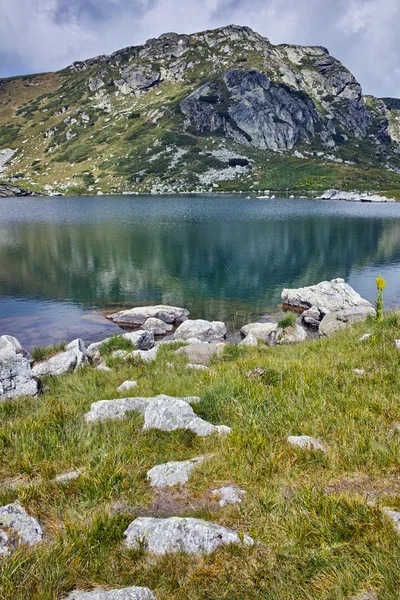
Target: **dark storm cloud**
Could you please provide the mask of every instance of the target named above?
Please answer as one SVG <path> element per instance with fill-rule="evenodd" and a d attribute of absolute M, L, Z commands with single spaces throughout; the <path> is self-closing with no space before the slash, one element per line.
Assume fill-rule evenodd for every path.
<path fill-rule="evenodd" d="M 148 37 L 156 37 L 165 31 L 192 32 L 233 23 L 248 25 L 275 43 L 292 43 L 325 46 L 351 70 L 362 84 L 365 92 L 383 96 L 400 96 L 400 45 L 398 41 L 398 25 L 400 21 L 400 0 L 0 0 L 0 76 L 29 72 L 59 69 L 74 61 L 99 54 L 108 53 L 123 47 L 143 43 Z"/>

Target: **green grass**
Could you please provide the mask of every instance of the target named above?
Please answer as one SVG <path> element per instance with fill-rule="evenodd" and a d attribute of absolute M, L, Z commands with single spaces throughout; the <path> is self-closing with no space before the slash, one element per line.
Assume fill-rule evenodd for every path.
<path fill-rule="evenodd" d="M 63 341 L 59 343 L 51 346 L 45 347 L 34 347 L 31 352 L 32 357 L 35 362 L 39 362 L 45 360 L 66 349 L 66 342 Z"/>
<path fill-rule="evenodd" d="M 400 337 L 400 315 L 390 314 L 380 323 L 361 324 L 328 340 L 311 341 L 292 347 L 237 348 L 230 345 L 208 372 L 186 371 L 185 358 L 174 354 L 174 348 L 162 347 L 154 364 L 118 362 L 109 374 L 85 366 L 81 371 L 45 381 L 45 392 L 36 399 L 23 398 L 0 404 L 0 504 L 18 501 L 41 521 L 47 540 L 33 549 L 21 549 L 0 564 L 0 598 L 18 600 L 58 600 L 74 588 L 149 586 L 160 600 L 344 600 L 362 589 L 376 589 L 380 600 L 396 600 L 400 583 L 400 538 L 381 511 L 382 506 L 400 508 L 399 462 L 400 437 L 390 431 L 400 418 L 400 355 L 393 342 Z M 154 558 L 141 551 L 127 550 L 122 544 L 125 527 L 146 507 L 151 515 L 153 495 L 145 479 L 148 468 L 166 461 L 186 459 L 204 454 L 214 455 L 199 467 L 182 493 L 175 492 L 172 513 L 201 517 L 253 536 L 257 543 L 253 548 L 224 548 L 207 557 L 189 557 L 182 554 Z M 139 431 L 143 418 L 133 412 L 121 421 L 86 425 L 83 416 L 94 401 L 119 397 L 116 388 L 126 379 L 138 380 L 137 396 L 170 395 L 199 395 L 202 399 L 195 412 L 209 421 L 233 427 L 230 437 L 199 438 L 187 431 Z M 248 492 L 241 506 L 218 509 L 207 503 L 209 491 L 233 481 Z M 294 449 L 287 444 L 287 435 L 312 435 L 326 443 L 327 454 Z M 54 476 L 70 470 L 81 470 L 81 478 L 62 485 L 54 483 Z M 357 341 L 368 329 L 373 335 L 367 342 Z M 360 377 L 352 371 L 364 367 L 366 374 Z"/>
<path fill-rule="evenodd" d="M 295 325 L 297 319 L 297 315 L 295 313 L 291 312 L 287 312 L 280 320 L 278 323 L 278 327 L 285 329 L 286 328 L 291 327 Z"/>
<path fill-rule="evenodd" d="M 123 350 L 132 351 L 134 348 L 132 342 L 121 335 L 111 338 L 100 345 L 99 350 L 101 356 L 106 356 L 110 355 L 114 351 L 119 350 Z"/>

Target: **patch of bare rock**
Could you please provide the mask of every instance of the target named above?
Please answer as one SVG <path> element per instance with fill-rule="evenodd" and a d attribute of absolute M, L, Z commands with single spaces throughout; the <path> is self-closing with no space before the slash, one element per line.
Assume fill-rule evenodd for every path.
<path fill-rule="evenodd" d="M 147 588 L 141 587 L 129 587 L 131 588 L 108 590 L 96 590 L 89 592 L 79 591 L 75 591 L 69 594 L 64 600 L 157 600 L 156 596 Z"/>
<path fill-rule="evenodd" d="M 15 503 L 0 507 L 0 555 L 7 556 L 21 544 L 32 546 L 38 543 L 42 540 L 43 534 L 42 528 L 36 519 L 28 514 L 22 506 L 18 503 Z"/>

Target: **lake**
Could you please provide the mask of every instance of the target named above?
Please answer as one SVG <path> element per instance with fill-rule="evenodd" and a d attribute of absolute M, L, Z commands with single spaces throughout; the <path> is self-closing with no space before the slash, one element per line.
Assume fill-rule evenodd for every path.
<path fill-rule="evenodd" d="M 104 317 L 104 311 L 144 304 L 164 303 L 187 307 L 197 318 L 225 320 L 233 330 L 255 318 L 276 312 L 282 288 L 308 285 L 341 276 L 362 295 L 371 301 L 375 299 L 375 278 L 380 273 L 387 279 L 386 306 L 400 305 L 400 204 L 366 204 L 293 199 L 246 199 L 242 196 L 212 195 L 207 196 L 122 196 L 51 198 L 16 198 L 0 199 L 0 334 L 8 333 L 15 336 L 28 348 L 81 337 L 87 341 L 95 341 L 120 330 Z"/>

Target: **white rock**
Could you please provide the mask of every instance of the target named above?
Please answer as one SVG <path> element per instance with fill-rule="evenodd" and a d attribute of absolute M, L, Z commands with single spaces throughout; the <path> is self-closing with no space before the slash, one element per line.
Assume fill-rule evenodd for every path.
<path fill-rule="evenodd" d="M 384 507 L 383 511 L 393 523 L 394 524 L 394 528 L 399 534 L 400 532 L 400 512 L 391 510 Z"/>
<path fill-rule="evenodd" d="M 12 336 L 8 335 L 2 335 L 0 338 L 0 351 L 6 349 L 14 351 L 17 355 L 21 355 L 31 361 L 31 355 L 23 348 L 18 339 Z"/>
<path fill-rule="evenodd" d="M 290 445 L 310 450 L 317 450 L 326 451 L 325 446 L 321 442 L 314 438 L 309 436 L 289 436 L 287 441 Z"/>
<path fill-rule="evenodd" d="M 222 355 L 225 344 L 222 343 L 218 344 L 203 342 L 198 343 L 193 343 L 187 346 L 182 347 L 175 351 L 175 354 L 179 355 L 183 355 L 187 357 L 191 364 L 196 364 L 207 365 L 214 356 Z"/>
<path fill-rule="evenodd" d="M 149 318 L 143 323 L 142 328 L 145 330 L 153 331 L 154 335 L 165 335 L 173 329 L 172 325 L 166 323 L 160 319 L 152 317 L 153 318 Z"/>
<path fill-rule="evenodd" d="M 278 332 L 278 328 L 277 324 L 273 323 L 251 323 L 246 325 L 241 328 L 241 332 L 245 337 L 251 335 L 257 339 L 262 341 L 266 343 L 271 346 L 275 345 L 277 342 Z"/>
<path fill-rule="evenodd" d="M 76 368 L 78 361 L 78 357 L 76 352 L 72 350 L 69 350 L 58 354 L 51 358 L 42 362 L 35 364 L 31 371 L 34 376 L 58 376 L 74 370 Z"/>
<path fill-rule="evenodd" d="M 139 587 L 133 587 L 129 588 L 112 590 L 104 590 L 98 589 L 91 592 L 75 591 L 68 595 L 64 600 L 157 600 L 156 596 L 147 588 Z"/>
<path fill-rule="evenodd" d="M 99 364 L 96 368 L 96 370 L 107 372 L 110 372 L 111 370 L 111 368 L 103 364 Z"/>
<path fill-rule="evenodd" d="M 186 461 L 176 462 L 171 462 L 164 464 L 158 465 L 149 470 L 146 477 L 150 480 L 150 486 L 160 488 L 186 484 L 189 479 L 192 472 L 198 465 L 204 461 L 206 457 L 197 457 Z"/>
<path fill-rule="evenodd" d="M 342 330 L 355 323 L 364 321 L 369 315 L 374 316 L 377 314 L 373 307 L 360 306 L 345 309 L 327 314 L 322 320 L 319 329 L 319 335 L 322 337 L 327 337 L 341 330 Z"/>
<path fill-rule="evenodd" d="M 218 499 L 220 507 L 224 507 L 227 505 L 234 505 L 242 502 L 246 493 L 245 491 L 236 486 L 226 486 L 219 489 L 213 490 L 212 495 Z"/>
<path fill-rule="evenodd" d="M 55 481 L 59 483 L 67 482 L 73 480 L 75 480 L 80 477 L 81 473 L 77 471 L 73 472 L 71 472 L 59 475 L 55 477 Z"/>
<path fill-rule="evenodd" d="M 186 365 L 186 369 L 193 370 L 204 371 L 208 371 L 211 369 L 205 365 L 199 364 L 195 364 L 189 363 Z"/>
<path fill-rule="evenodd" d="M 366 371 L 364 370 L 366 369 L 355 369 L 353 370 L 354 374 L 359 375 L 364 375 Z"/>
<path fill-rule="evenodd" d="M 3 527 L 13 531 L 17 536 L 19 542 L 31 546 L 42 541 L 43 533 L 41 527 L 36 519 L 29 515 L 19 503 L 14 503 L 1 507 L 0 508 L 0 528 Z M 7 542 L 8 538 L 7 533 L 1 530 L 3 534 L 0 539 L 0 548 L 3 554 L 8 554 Z"/>
<path fill-rule="evenodd" d="M 181 324 L 175 332 L 174 337 L 177 340 L 181 340 L 185 341 L 192 338 L 196 338 L 204 342 L 216 342 L 223 341 L 226 335 L 227 331 L 226 325 L 223 322 L 217 321 L 212 322 L 200 319 L 195 320 L 188 320 Z"/>
<path fill-rule="evenodd" d="M 244 346 L 257 347 L 258 345 L 258 340 L 256 336 L 251 333 L 250 332 L 239 344 L 239 346 Z"/>
<path fill-rule="evenodd" d="M 118 312 L 109 316 L 110 319 L 117 323 L 122 324 L 142 325 L 148 318 L 156 318 L 168 324 L 185 321 L 190 313 L 187 310 L 182 308 L 165 305 L 155 305 L 157 306 L 137 307 L 131 309 Z"/>
<path fill-rule="evenodd" d="M 296 289 L 284 289 L 282 292 L 282 300 L 285 305 L 303 308 L 306 310 L 314 306 L 322 306 L 331 311 L 337 311 L 349 308 L 362 306 L 371 308 L 372 306 L 368 301 L 364 299 L 342 279 L 335 279 L 329 282 L 325 281 L 312 286 Z"/>
<path fill-rule="evenodd" d="M 159 347 L 160 346 L 155 346 L 155 347 L 149 350 L 136 350 L 130 353 L 126 356 L 127 359 L 131 358 L 135 359 L 139 359 L 147 364 L 156 360 Z"/>
<path fill-rule="evenodd" d="M 76 339 L 67 345 L 66 350 L 75 352 L 77 357 L 77 361 L 75 369 L 77 369 L 88 362 L 86 347 L 84 341 L 81 339 Z"/>
<path fill-rule="evenodd" d="M 151 403 L 160 400 L 171 402 L 178 399 L 184 403 L 195 403 L 199 401 L 199 397 L 176 398 L 165 395 L 157 395 L 159 396 L 145 398 L 141 397 L 131 398 L 126 398 L 111 400 L 103 400 L 95 402 L 91 406 L 90 412 L 86 413 L 85 418 L 86 422 L 94 422 L 100 420 L 119 420 L 124 418 L 127 412 L 134 410 L 144 414 L 146 407 Z"/>
<path fill-rule="evenodd" d="M 210 554 L 222 545 L 235 544 L 239 545 L 243 543 L 251 547 L 254 543 L 252 538 L 246 535 L 241 537 L 235 532 L 218 525 L 200 519 L 172 517 L 167 519 L 148 518 L 142 517 L 132 522 L 125 532 L 125 544 L 130 548 L 138 548 L 143 541 L 148 551 L 157 555 L 162 555 L 167 553 L 182 552 L 189 554 Z"/>
<path fill-rule="evenodd" d="M 394 341 L 395 345 L 398 350 L 400 350 L 400 339 L 399 341 L 398 339 Z"/>
<path fill-rule="evenodd" d="M 127 380 L 121 384 L 118 388 L 119 393 L 120 392 L 129 391 L 129 390 L 134 388 L 138 386 L 137 381 L 129 380 Z"/>
<path fill-rule="evenodd" d="M 111 355 L 112 358 L 119 358 L 126 359 L 129 354 L 129 352 L 125 350 L 120 349 L 112 352 Z"/>
<path fill-rule="evenodd" d="M 40 390 L 40 381 L 34 377 L 28 360 L 19 354 L 15 354 L 14 349 L 6 348 L 0 351 L 0 402 L 16 398 L 22 396 L 36 396 Z"/>
<path fill-rule="evenodd" d="M 369 340 L 371 338 L 371 334 L 369 333 L 367 333 L 365 334 L 359 338 L 359 341 L 362 342 Z"/>
<path fill-rule="evenodd" d="M 287 345 L 304 342 L 308 340 L 307 334 L 303 328 L 296 324 L 293 326 L 289 327 L 283 330 L 281 328 L 278 333 L 278 344 L 283 345 Z"/>

